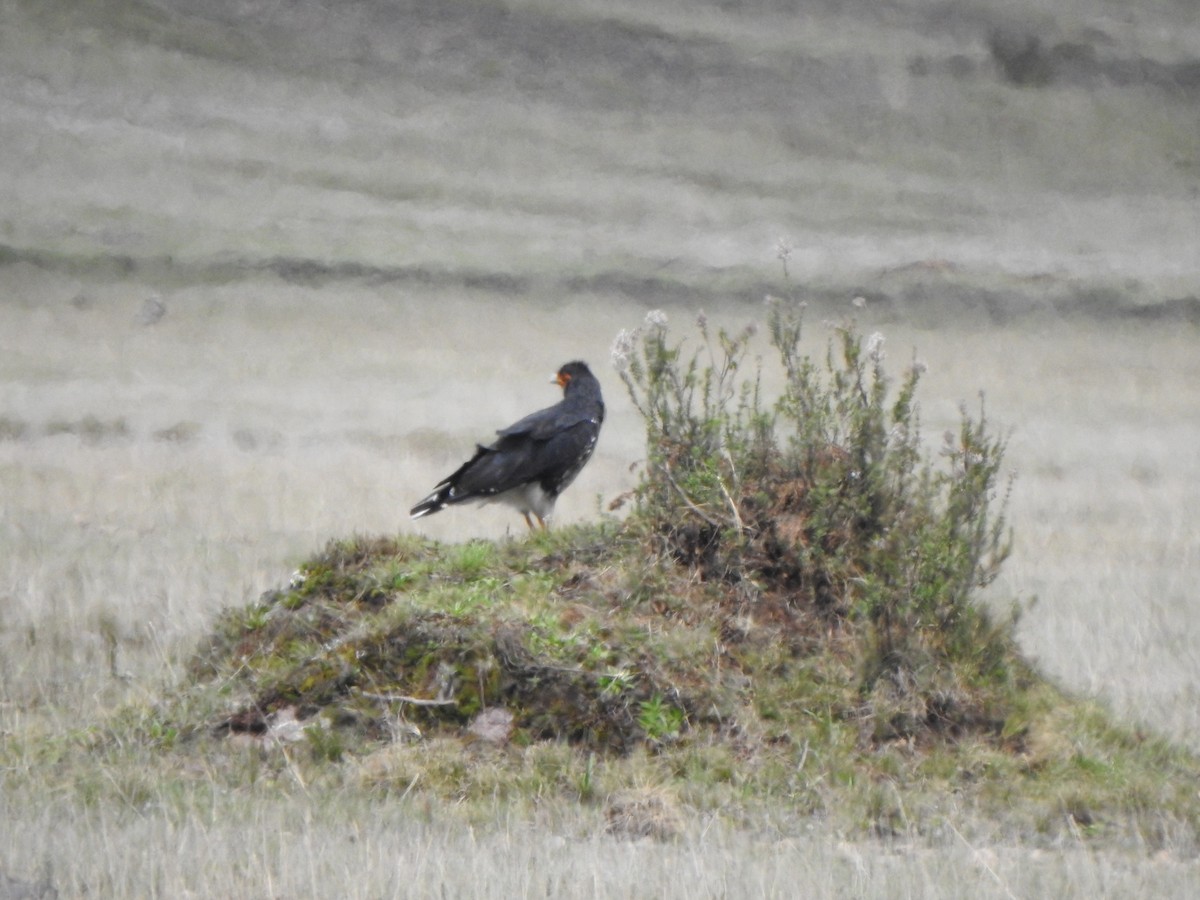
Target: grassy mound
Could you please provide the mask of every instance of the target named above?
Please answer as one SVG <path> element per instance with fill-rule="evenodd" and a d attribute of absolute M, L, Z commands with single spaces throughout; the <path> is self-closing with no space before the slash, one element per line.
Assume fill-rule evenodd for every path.
<path fill-rule="evenodd" d="M 319 720 L 365 742 L 389 738 L 391 715 L 399 714 L 423 732 L 440 729 L 457 735 L 490 707 L 512 712 L 514 741 L 562 740 L 593 752 L 627 753 L 641 744 L 659 747 L 705 734 L 707 739 L 753 734 L 775 741 L 792 739 L 814 712 L 854 727 L 865 747 L 891 741 L 958 740 L 970 734 L 998 746 L 1018 746 L 1024 729 L 1010 722 L 1013 699 L 1032 680 L 1013 656 L 1005 681 L 987 691 L 948 684 L 936 698 L 902 697 L 890 681 L 886 691 L 864 681 L 862 636 L 854 626 L 785 590 L 757 593 L 744 585 L 703 579 L 695 567 L 644 553 L 645 534 L 607 524 L 500 546 L 487 543 L 448 546 L 416 539 L 356 539 L 334 543 L 301 567 L 291 585 L 229 613 L 190 668 L 196 681 L 217 683 L 235 698 L 235 707 L 213 724 L 218 732 L 264 734 L 279 710 L 290 709 L 300 721 Z"/>
<path fill-rule="evenodd" d="M 630 834 L 668 835 L 687 808 L 738 816 L 763 809 L 834 817 L 847 827 L 885 834 L 934 831 L 966 809 L 1029 833 L 1135 833 L 1141 840 L 1197 835 L 1196 760 L 1162 743 L 1113 726 L 1099 709 L 1064 697 L 1023 663 L 1012 640 L 1013 616 L 994 617 L 975 598 L 1009 554 L 1000 467 L 1004 448 L 983 417 L 967 414 L 933 459 L 923 450 L 915 395 L 921 367 L 911 366 L 895 391 L 883 368 L 882 344 L 843 327 L 820 365 L 798 354 L 800 323 L 797 310 L 776 303 L 768 324 L 786 376 L 783 396 L 769 406 L 760 396 L 761 372 L 740 381 L 751 334 L 710 336 L 702 318 L 698 350 L 688 357 L 657 314 L 614 346 L 614 359 L 647 427 L 647 461 L 630 517 L 506 542 L 450 546 L 415 538 L 358 538 L 335 542 L 301 567 L 289 585 L 225 616 L 191 665 L 191 681 L 171 732 L 231 739 L 263 749 L 299 742 L 313 768 L 350 764 L 373 789 L 459 796 L 558 795 L 574 800 L 607 799 L 609 827 Z"/>
<path fill-rule="evenodd" d="M 502 544 L 443 545 L 414 538 L 336 541 L 302 567 L 292 584 L 226 616 L 193 663 L 186 722 L 169 705 L 155 714 L 176 732 L 210 743 L 239 742 L 269 756 L 296 746 L 286 765 L 305 767 L 307 783 L 332 767 L 385 795 L 416 791 L 463 800 L 531 799 L 548 793 L 571 801 L 604 802 L 610 826 L 621 833 L 670 835 L 687 809 L 758 821 L 762 813 L 827 817 L 852 832 L 933 834 L 980 815 L 1024 838 L 1077 833 L 1159 843 L 1195 839 L 1200 815 L 1192 790 L 1200 768 L 1192 757 L 1151 737 L 1115 727 L 1100 708 L 1069 699 L 1037 677 L 1013 654 L 1005 658 L 1006 675 L 987 689 L 959 684 L 938 700 L 865 678 L 873 652 L 860 626 L 780 591 L 751 595 L 743 584 L 702 578 L 694 566 L 644 552 L 648 534 L 637 525 L 608 523 Z"/>

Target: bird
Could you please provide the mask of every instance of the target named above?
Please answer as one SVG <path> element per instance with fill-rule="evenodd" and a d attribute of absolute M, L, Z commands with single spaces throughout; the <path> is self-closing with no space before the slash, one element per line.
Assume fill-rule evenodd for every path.
<path fill-rule="evenodd" d="M 432 492 L 409 510 L 413 520 L 442 511 L 444 507 L 468 501 L 502 501 L 521 512 L 530 531 L 534 530 L 534 518 L 543 531 L 548 527 L 558 496 L 571 484 L 593 454 L 605 413 L 600 384 L 584 361 L 571 361 L 561 367 L 552 380 L 565 392 L 561 402 L 533 413 L 496 432 L 498 437 L 491 445 L 477 444 L 475 455 L 435 486 Z"/>

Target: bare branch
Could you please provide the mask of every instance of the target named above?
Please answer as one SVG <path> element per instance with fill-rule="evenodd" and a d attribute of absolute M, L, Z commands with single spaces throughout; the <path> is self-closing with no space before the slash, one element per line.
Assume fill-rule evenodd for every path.
<path fill-rule="evenodd" d="M 729 523 L 719 521 L 711 517 L 695 504 L 674 479 L 669 467 L 665 464 L 659 466 L 667 479 L 668 483 L 673 487 L 685 504 L 690 510 L 709 524 L 719 528 Z"/>
<path fill-rule="evenodd" d="M 405 703 L 417 706 L 447 706 L 457 704 L 455 699 L 446 699 L 442 700 L 417 698 L 405 695 L 393 694 L 381 694 L 360 690 L 357 692 L 366 698 L 386 702 L 396 702 Z"/>

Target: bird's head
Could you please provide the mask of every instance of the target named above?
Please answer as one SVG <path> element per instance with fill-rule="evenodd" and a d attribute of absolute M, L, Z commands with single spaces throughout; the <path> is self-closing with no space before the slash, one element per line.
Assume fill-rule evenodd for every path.
<path fill-rule="evenodd" d="M 580 378 L 594 380 L 594 377 L 586 364 L 580 361 L 573 361 L 562 366 L 558 371 L 552 381 L 561 387 L 565 392 L 573 380 Z"/>

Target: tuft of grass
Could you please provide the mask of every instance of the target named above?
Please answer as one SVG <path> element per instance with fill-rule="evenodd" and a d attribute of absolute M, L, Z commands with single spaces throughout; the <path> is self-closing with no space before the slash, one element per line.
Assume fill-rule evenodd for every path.
<path fill-rule="evenodd" d="M 685 718 L 683 710 L 666 702 L 660 695 L 656 694 L 650 698 L 639 703 L 638 723 L 644 732 L 647 740 L 659 744 L 678 739 L 683 729 Z"/>
<path fill-rule="evenodd" d="M 447 570 L 447 574 L 456 575 L 466 581 L 472 581 L 481 578 L 487 570 L 495 564 L 497 555 L 494 544 L 487 541 L 472 541 L 456 548 Z"/>

